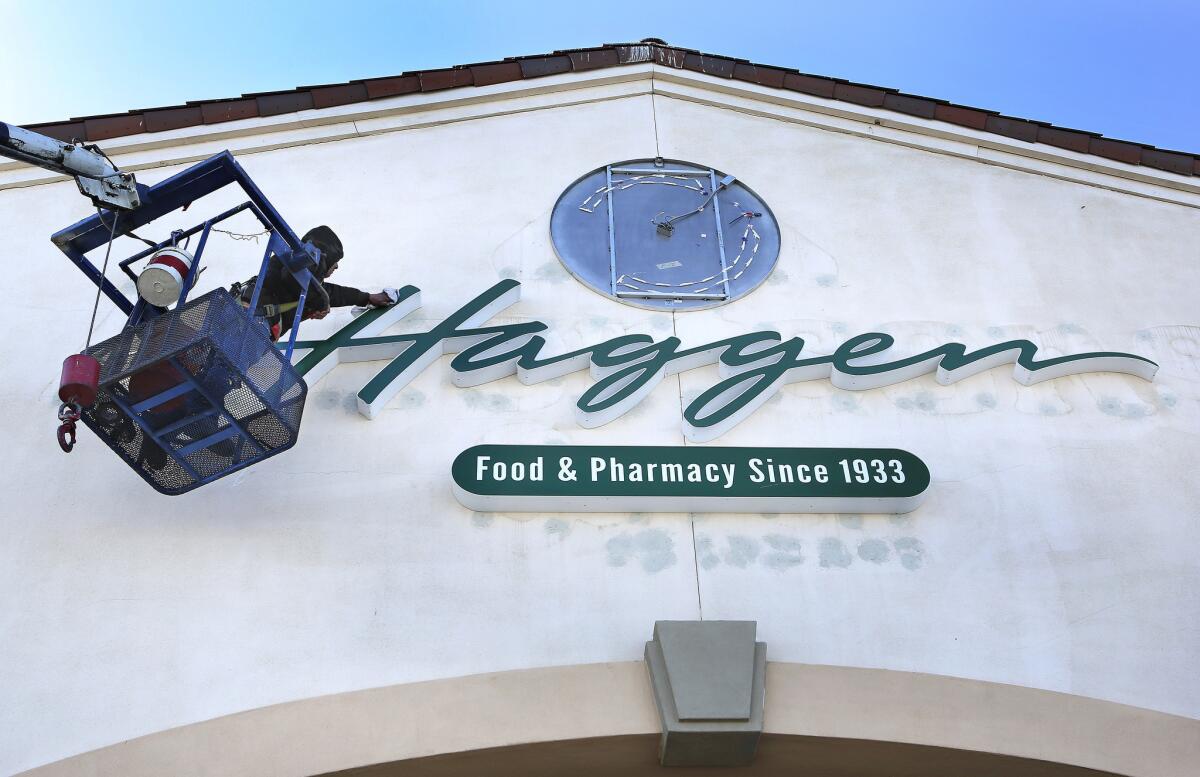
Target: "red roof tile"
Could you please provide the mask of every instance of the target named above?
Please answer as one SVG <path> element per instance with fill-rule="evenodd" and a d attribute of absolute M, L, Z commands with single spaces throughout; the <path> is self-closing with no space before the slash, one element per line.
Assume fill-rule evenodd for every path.
<path fill-rule="evenodd" d="M 372 79 L 364 81 L 367 91 L 368 99 L 376 99 L 386 97 L 402 95 L 420 91 L 420 78 L 416 75 L 406 74 L 401 76 Z"/>
<path fill-rule="evenodd" d="M 1069 129 L 1046 126 L 1039 126 L 1037 133 L 1037 142 L 1051 145 L 1084 154 L 1090 153 L 1090 140 L 1093 134 Z"/>
<path fill-rule="evenodd" d="M 883 107 L 889 110 L 934 120 L 939 102 L 928 98 L 918 97 L 896 93 L 888 93 L 884 99 Z"/>
<path fill-rule="evenodd" d="M 421 92 L 428 92 L 473 85 L 471 70 L 456 67 L 434 70 L 420 71 L 418 74 Z"/>
<path fill-rule="evenodd" d="M 213 124 L 256 117 L 259 115 L 257 101 L 253 99 L 234 99 L 230 100 L 197 102 L 202 112 L 202 120 L 204 124 Z"/>
<path fill-rule="evenodd" d="M 97 141 L 138 134 L 325 108 L 413 93 L 482 86 L 567 73 L 649 62 L 668 68 L 685 69 L 710 75 L 941 121 L 1031 143 L 1037 143 L 1188 176 L 1200 176 L 1200 156 L 1103 137 L 1099 135 L 1001 115 L 996 112 L 898 92 L 893 89 L 849 82 L 667 45 L 653 38 L 636 43 L 619 43 L 390 76 L 272 92 L 244 95 L 240 98 L 196 101 L 181 105 L 26 125 L 30 129 L 60 139 Z"/>
<path fill-rule="evenodd" d="M 315 87 L 311 88 L 313 107 L 318 109 L 362 102 L 368 99 L 367 87 L 361 83 L 349 83 L 349 84 Z"/>
<path fill-rule="evenodd" d="M 524 77 L 520 63 L 513 61 L 503 61 L 469 66 L 475 86 L 485 86 L 494 84 L 520 80 Z"/>
<path fill-rule="evenodd" d="M 935 107 L 935 119 L 962 126 L 980 130 L 984 130 L 989 116 L 995 112 L 949 104 L 942 104 Z"/>
<path fill-rule="evenodd" d="M 787 73 L 784 79 L 784 88 L 790 90 L 832 99 L 834 95 L 836 83 L 833 79 L 797 73 Z"/>
<path fill-rule="evenodd" d="M 148 110 L 144 112 L 145 122 L 145 128 L 147 132 L 158 132 L 194 126 L 203 123 L 202 111 L 200 106 L 186 106 L 182 107 Z"/>
<path fill-rule="evenodd" d="M 1036 142 L 1038 131 L 1038 124 L 1026 120 L 998 115 L 992 115 L 987 118 L 984 129 L 989 132 L 1031 143 Z"/>
<path fill-rule="evenodd" d="M 272 93 L 266 93 L 246 96 L 254 96 L 258 105 L 259 116 L 265 117 L 314 109 L 313 93 L 308 90 L 295 90 L 295 91 Z"/>

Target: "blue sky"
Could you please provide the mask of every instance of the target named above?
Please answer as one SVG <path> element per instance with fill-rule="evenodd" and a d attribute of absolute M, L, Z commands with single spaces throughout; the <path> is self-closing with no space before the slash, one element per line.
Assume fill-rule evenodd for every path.
<path fill-rule="evenodd" d="M 1179 150 L 1200 152 L 1200 100 L 1196 100 L 1200 0 L 1143 0 L 1136 2 L 1049 0 L 883 2 L 657 1 L 463 2 L 275 2 L 268 0 L 177 2 L 36 3 L 29 0 L 2 0 L 6 33 L 0 52 L 0 120 L 27 123 L 375 76 L 655 36 L 676 45 L 878 85 Z"/>

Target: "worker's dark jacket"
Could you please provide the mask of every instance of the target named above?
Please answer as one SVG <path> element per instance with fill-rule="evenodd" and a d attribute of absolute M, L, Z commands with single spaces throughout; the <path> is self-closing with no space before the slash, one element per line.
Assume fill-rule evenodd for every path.
<path fill-rule="evenodd" d="M 259 309 L 269 305 L 286 307 L 298 301 L 300 296 L 300 286 L 277 260 L 272 260 L 267 270 L 259 300 Z M 322 285 L 329 295 L 329 307 L 364 306 L 369 305 L 369 294 L 361 290 L 324 281 Z M 295 307 L 266 316 L 276 338 L 288 332 L 294 323 Z M 238 290 L 244 304 L 249 304 L 257 278 L 252 278 L 235 288 L 235 297 Z M 306 298 L 304 313 L 309 314 L 319 312 L 324 308 L 317 294 L 311 290 Z"/>

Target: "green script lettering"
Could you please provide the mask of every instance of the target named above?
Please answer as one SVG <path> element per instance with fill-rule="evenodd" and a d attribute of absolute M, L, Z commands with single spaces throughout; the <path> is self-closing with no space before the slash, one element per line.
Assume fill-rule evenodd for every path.
<path fill-rule="evenodd" d="M 513 375 L 528 385 L 589 368 L 596 382 L 577 400 L 577 419 L 582 426 L 597 427 L 623 415 L 645 398 L 666 376 L 716 363 L 723 379 L 697 397 L 683 411 L 684 433 L 690 440 L 701 441 L 715 438 L 746 418 L 788 383 L 825 378 L 842 390 L 864 390 L 890 385 L 933 372 L 944 386 L 999 365 L 1014 364 L 1014 378 L 1023 385 L 1083 372 L 1120 372 L 1152 380 L 1158 365 L 1142 356 L 1118 352 L 1093 352 L 1036 360 L 1037 345 L 1028 340 L 1011 340 L 969 352 L 964 344 L 951 342 L 916 355 L 892 361 L 870 362 L 893 347 L 894 337 L 874 331 L 847 339 L 831 355 L 802 358 L 805 341 L 797 337 L 784 340 L 777 331 L 760 331 L 716 341 L 684 350 L 676 336 L 657 341 L 643 334 L 623 335 L 563 354 L 544 356 L 546 323 L 536 321 L 483 327 L 484 323 L 519 300 L 520 282 L 509 279 L 500 281 L 426 332 L 386 336 L 381 333 L 421 305 L 417 287 L 405 286 L 395 307 L 368 311 L 326 339 L 296 342 L 296 370 L 314 384 L 339 362 L 388 360 L 388 364 L 358 392 L 359 412 L 373 418 L 393 396 L 443 354 L 458 352 L 450 366 L 455 385 L 471 386 Z"/>

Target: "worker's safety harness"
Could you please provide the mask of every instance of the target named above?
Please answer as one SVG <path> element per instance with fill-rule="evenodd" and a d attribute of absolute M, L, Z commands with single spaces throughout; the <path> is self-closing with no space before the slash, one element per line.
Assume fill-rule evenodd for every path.
<path fill-rule="evenodd" d="M 271 330 L 272 338 L 277 340 L 281 333 L 282 315 L 296 309 L 299 305 L 298 300 L 281 304 L 259 304 L 254 312 L 256 316 L 265 319 Z M 230 288 L 230 294 L 239 300 L 243 307 L 248 309 L 253 296 L 253 292 L 257 279 L 257 275 L 243 282 L 233 284 Z"/>

